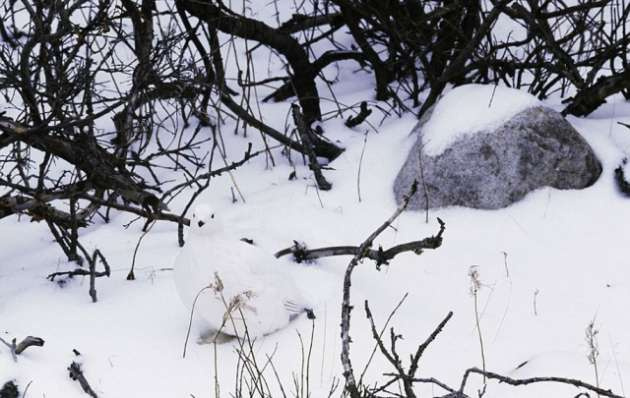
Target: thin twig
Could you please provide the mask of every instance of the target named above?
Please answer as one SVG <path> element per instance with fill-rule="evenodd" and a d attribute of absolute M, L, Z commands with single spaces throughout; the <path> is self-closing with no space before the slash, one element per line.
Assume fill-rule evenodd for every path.
<path fill-rule="evenodd" d="M 185 341 L 183 349 L 183 353 L 182 358 L 185 358 L 187 346 L 189 339 L 190 334 L 192 327 L 193 317 L 196 304 L 199 297 L 205 290 L 212 288 L 211 284 L 202 288 L 196 295 L 191 307 L 190 317 L 189 318 L 189 324 L 187 330 Z"/>
<path fill-rule="evenodd" d="M 303 147 L 309 160 L 309 167 L 313 172 L 318 188 L 325 191 L 332 189 L 332 184 L 327 181 L 322 172 L 322 169 L 317 159 L 311 137 L 314 133 L 302 114 L 298 105 L 293 103 L 292 108 L 292 114 L 297 131 L 302 141 Z"/>
<path fill-rule="evenodd" d="M 363 160 L 367 142 L 368 133 L 367 130 L 364 136 L 363 144 L 359 160 L 358 168 L 357 173 L 357 189 L 358 201 L 360 204 L 362 200 L 361 193 L 360 183 L 361 181 L 361 173 Z"/>
<path fill-rule="evenodd" d="M 576 379 L 557 377 L 535 377 L 523 379 L 515 379 L 492 372 L 488 371 L 484 371 L 478 368 L 471 368 L 465 371 L 460 388 L 459 393 L 463 393 L 467 381 L 470 374 L 478 374 L 490 379 L 498 380 L 499 382 L 508 384 L 514 386 L 528 385 L 530 384 L 550 382 L 572 385 L 578 388 L 583 388 L 604 396 L 611 398 L 625 398 L 625 397 L 615 394 L 609 389 L 604 389 Z"/>
<path fill-rule="evenodd" d="M 382 336 L 394 315 L 402 305 L 408 296 L 408 293 L 405 293 L 402 298 L 390 313 L 383 326 L 379 334 L 373 335 L 378 337 L 376 341 L 375 345 L 367 362 L 359 378 L 359 383 L 361 386 L 364 375 L 367 371 L 370 364 L 375 354 L 378 347 L 378 340 L 382 338 Z M 373 326 L 373 321 L 371 318 L 371 313 L 369 313 L 369 309 L 367 299 L 365 302 L 366 317 L 367 316 Z M 373 328 L 373 332 L 376 330 Z"/>
<path fill-rule="evenodd" d="M 150 231 L 155 224 L 156 223 L 154 220 L 149 222 L 151 223 L 148 226 L 141 235 L 138 240 L 135 247 L 132 259 L 132 264 L 129 272 L 126 278 L 128 280 L 135 280 L 135 273 L 134 273 L 137 255 L 140 246 L 142 241 L 144 238 Z"/>

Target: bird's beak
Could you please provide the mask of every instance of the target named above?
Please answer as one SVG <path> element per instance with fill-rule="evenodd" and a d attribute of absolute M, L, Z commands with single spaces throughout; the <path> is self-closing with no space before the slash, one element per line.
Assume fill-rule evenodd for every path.
<path fill-rule="evenodd" d="M 198 223 L 198 227 L 201 227 L 206 224 L 205 223 L 204 221 L 199 221 Z"/>

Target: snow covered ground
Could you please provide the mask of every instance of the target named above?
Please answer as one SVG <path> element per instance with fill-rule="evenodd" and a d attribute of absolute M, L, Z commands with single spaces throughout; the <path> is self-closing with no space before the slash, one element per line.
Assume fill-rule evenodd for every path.
<path fill-rule="evenodd" d="M 374 346 L 362 302 L 368 299 L 379 329 L 406 292 L 409 296 L 390 323 L 405 338 L 399 342 L 399 353 L 406 359 L 450 310 L 455 316 L 423 356 L 418 377 L 434 377 L 457 387 L 465 368 L 482 365 L 469 272 L 475 265 L 482 283 L 479 293 L 480 317 L 487 369 L 512 377 L 565 376 L 595 383 L 594 369 L 587 358 L 586 326 L 594 320 L 600 353 L 598 365 L 599 384 L 625 396 L 630 383 L 630 269 L 629 242 L 630 200 L 619 195 L 613 181 L 613 170 L 630 151 L 630 131 L 616 122 L 630 123 L 630 106 L 619 101 L 604 105 L 588 118 L 568 118 L 600 157 L 604 171 L 595 185 L 580 191 L 538 190 L 507 209 L 492 211 L 452 208 L 430 211 L 428 225 L 423 212 L 405 212 L 377 241 L 385 247 L 430 236 L 438 231 L 437 216 L 447 222 L 443 247 L 420 256 L 404 253 L 378 272 L 370 261 L 363 262 L 353 276 L 352 360 L 359 376 Z M 44 225 L 10 217 L 0 222 L 0 337 L 6 340 L 33 335 L 46 339 L 44 348 L 31 347 L 14 362 L 8 350 L 0 344 L 0 384 L 14 378 L 22 391 L 29 384 L 28 397 L 85 397 L 78 383 L 69 379 L 66 369 L 73 360 L 80 361 L 93 388 L 101 397 L 214 397 L 214 374 L 218 373 L 222 397 L 235 391 L 236 343 L 219 345 L 215 369 L 211 345 L 189 344 L 186 358 L 181 357 L 190 315 L 176 293 L 170 268 L 178 251 L 176 225 L 166 222 L 157 224 L 143 240 L 136 261 L 136 281 L 125 280 L 142 227 L 131 215 L 117 213 L 109 224 L 96 223 L 81 231 L 84 245 L 102 250 L 112 267 L 112 277 L 97 279 L 98 303 L 90 302 L 87 279 L 79 277 L 55 284 L 45 279 L 50 272 L 72 270 Z M 291 245 L 293 240 L 304 241 L 311 247 L 360 243 L 396 209 L 391 184 L 416 138 L 408 135 L 416 121 L 412 115 L 387 118 L 382 125 L 377 111 L 370 119 L 375 129 L 362 125 L 350 131 L 339 118 L 323 124 L 327 135 L 347 149 L 324 173 L 334 186 L 331 192 L 317 192 L 309 170 L 294 155 L 295 168 L 277 151 L 272 169 L 261 155 L 233 173 L 246 202 L 232 203 L 232 180 L 226 175 L 213 179 L 208 190 L 198 200 L 210 202 L 230 226 L 272 253 Z M 310 266 L 294 265 L 303 293 L 315 302 L 316 321 L 300 318 L 285 329 L 256 341 L 256 354 L 262 364 L 269 354 L 288 395 L 296 393 L 294 378 L 302 378 L 300 335 L 308 348 L 312 326 L 314 330 L 308 384 L 313 397 L 327 395 L 334 378 L 341 377 L 339 330 L 343 273 L 350 258 L 325 258 Z M 515 388 L 490 382 L 486 397 L 576 396 L 576 388 L 551 384 Z M 345 72 L 336 88 L 342 103 L 352 104 L 373 96 L 371 77 Z M 261 149 L 259 137 L 252 130 L 247 138 L 232 135 L 227 125 L 224 135 L 231 159 L 238 160 L 249 142 Z M 268 122 L 281 127 L 286 117 L 287 104 L 265 104 L 263 110 Z M 382 379 L 381 373 L 392 371 L 378 353 L 363 378 L 368 383 Z M 265 371 L 272 392 L 281 393 L 270 366 Z M 181 195 L 170 207 L 179 211 L 188 198 Z M 419 391 L 437 395 L 444 393 L 436 388 L 418 387 Z M 482 382 L 476 379 L 466 390 L 473 395 Z M 194 341 L 200 330 L 194 322 L 192 334 Z M 334 105 L 324 101 L 325 110 L 335 110 Z M 295 170 L 299 179 L 290 181 L 288 177 Z"/>
<path fill-rule="evenodd" d="M 422 359 L 420 374 L 456 384 L 465 368 L 480 364 L 480 351 L 475 326 L 468 268 L 476 264 L 483 286 L 480 292 L 481 319 L 488 369 L 515 377 L 554 375 L 581 378 L 594 383 L 594 370 L 587 360 L 586 327 L 593 319 L 599 332 L 599 383 L 621 393 L 630 380 L 630 315 L 624 307 L 630 300 L 627 244 L 630 203 L 616 191 L 611 172 L 629 151 L 628 131 L 615 121 L 630 122 L 630 108 L 617 104 L 616 114 L 586 119 L 569 118 L 601 158 L 605 170 L 596 185 L 582 191 L 539 190 L 506 210 L 488 211 L 455 208 L 433 211 L 427 225 L 421 212 L 407 212 L 396 222 L 396 231 L 386 231 L 378 241 L 385 246 L 425 237 L 437 231 L 436 215 L 447 222 L 444 245 L 438 251 L 399 256 L 379 273 L 366 261 L 355 274 L 352 354 L 357 369 L 365 364 L 373 345 L 361 304 L 367 298 L 380 325 L 406 291 L 410 295 L 391 323 L 404 337 L 399 352 L 411 351 L 451 309 L 456 315 Z M 68 378 L 65 369 L 74 358 L 73 348 L 81 352 L 86 376 L 101 396 L 213 396 L 213 368 L 211 346 L 190 344 L 186 359 L 181 356 L 189 315 L 176 294 L 172 280 L 171 263 L 178 250 L 174 224 L 158 224 L 144 240 L 137 261 L 137 281 L 125 281 L 141 226 L 138 222 L 123 228 L 132 218 L 122 213 L 109 224 L 91 225 L 83 234 L 84 244 L 103 250 L 114 270 L 111 278 L 97 280 L 99 303 L 89 302 L 87 279 L 75 278 L 62 285 L 44 279 L 49 272 L 71 269 L 43 225 L 7 218 L 0 225 L 3 247 L 0 257 L 0 332 L 5 339 L 35 335 L 46 339 L 44 348 L 30 348 L 14 364 L 7 350 L 0 348 L 0 374 L 3 380 L 14 378 L 22 388 L 32 381 L 29 396 L 83 396 L 78 384 Z M 217 178 L 201 200 L 211 202 L 231 224 L 272 252 L 290 245 L 294 239 L 306 242 L 312 247 L 341 244 L 358 244 L 395 209 L 391 184 L 414 139 L 407 134 L 416 122 L 411 116 L 389 120 L 375 133 L 369 132 L 360 175 L 361 203 L 357 195 L 357 175 L 363 143 L 362 131 L 349 131 L 336 122 L 326 126 L 327 132 L 345 144 L 347 151 L 331 165 L 336 170 L 326 172 L 335 186 L 331 192 L 316 192 L 306 167 L 299 166 L 297 182 L 287 180 L 292 168 L 278 155 L 279 165 L 269 170 L 259 157 L 234 174 L 247 203 L 232 204 L 228 176 Z M 348 258 L 329 258 L 300 269 L 303 290 L 317 302 L 310 384 L 314 395 L 326 393 L 334 376 L 339 377 L 339 320 L 342 277 Z M 288 328 L 257 342 L 258 355 L 271 354 L 288 391 L 292 389 L 292 373 L 300 373 L 300 349 L 298 332 L 307 340 L 312 326 L 304 317 Z M 491 384 L 487 396 L 525 396 L 575 392 L 570 388 L 551 385 L 515 388 Z M 236 357 L 232 343 L 219 346 L 219 374 L 224 394 L 232 390 Z M 379 376 L 386 365 L 378 357 L 368 371 L 367 381 Z M 229 137 L 231 147 L 247 141 L 240 137 Z"/>

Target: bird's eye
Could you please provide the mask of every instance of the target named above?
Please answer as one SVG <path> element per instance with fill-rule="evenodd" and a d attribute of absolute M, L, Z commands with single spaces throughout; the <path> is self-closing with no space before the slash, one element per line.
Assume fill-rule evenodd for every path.
<path fill-rule="evenodd" d="M 200 221 L 198 223 L 199 228 L 200 227 L 202 227 L 205 223 L 206 222 Z"/>
<path fill-rule="evenodd" d="M 211 214 L 211 219 L 214 219 L 215 215 L 213 214 Z"/>

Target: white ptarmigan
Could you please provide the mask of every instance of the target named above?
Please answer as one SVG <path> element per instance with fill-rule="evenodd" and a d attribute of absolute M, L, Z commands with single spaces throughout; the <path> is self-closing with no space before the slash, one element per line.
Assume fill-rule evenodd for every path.
<path fill-rule="evenodd" d="M 302 296 L 293 279 L 286 269 L 289 265 L 260 248 L 227 233 L 219 219 L 210 206 L 203 204 L 197 206 L 191 220 L 190 230 L 185 244 L 175 261 L 175 283 L 179 294 L 184 303 L 190 308 L 194 307 L 194 316 L 203 318 L 211 330 L 238 337 L 245 337 L 245 330 L 250 337 L 266 335 L 283 328 L 292 320 L 303 313 L 312 318 L 313 312 Z"/>

